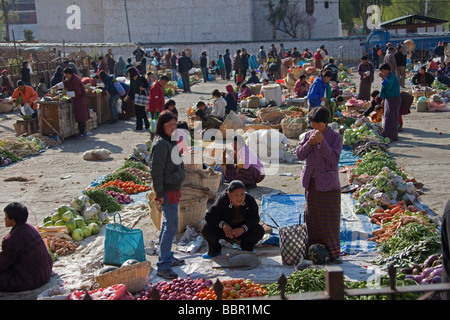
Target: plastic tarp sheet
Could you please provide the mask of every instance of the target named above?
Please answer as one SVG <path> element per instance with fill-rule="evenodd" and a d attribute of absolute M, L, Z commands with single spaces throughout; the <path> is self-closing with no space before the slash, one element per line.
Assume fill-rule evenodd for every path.
<path fill-rule="evenodd" d="M 366 241 L 377 226 L 371 223 L 369 219 L 366 215 L 358 214 L 354 213 L 355 200 L 351 198 L 351 194 L 342 194 L 341 203 L 341 224 L 340 228 L 341 248 L 341 253 L 354 254 L 361 252 L 374 252 L 376 248 L 376 243 L 371 241 Z M 299 223 L 300 213 L 301 215 L 301 223 L 304 223 L 304 206 L 306 202 L 305 195 L 263 195 L 261 205 L 261 218 L 264 223 L 271 226 L 275 226 L 273 220 L 281 227 Z M 278 238 L 278 232 L 274 228 L 273 237 Z"/>
<path fill-rule="evenodd" d="M 346 166 L 350 166 L 355 165 L 358 160 L 362 158 L 353 155 L 352 147 L 350 146 L 344 146 L 342 149 L 338 166 L 341 167 Z"/>

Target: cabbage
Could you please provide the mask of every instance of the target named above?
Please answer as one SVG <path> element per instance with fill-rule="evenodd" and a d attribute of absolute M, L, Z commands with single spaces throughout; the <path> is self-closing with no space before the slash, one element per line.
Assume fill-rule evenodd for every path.
<path fill-rule="evenodd" d="M 47 227 L 54 226 L 54 222 L 52 221 L 48 221 L 44 223 L 43 227 Z"/>
<path fill-rule="evenodd" d="M 88 226 L 84 226 L 81 228 L 84 234 L 84 237 L 88 237 L 92 235 L 92 229 Z"/>
<path fill-rule="evenodd" d="M 72 235 L 72 237 L 75 241 L 79 241 L 83 240 L 84 236 L 84 233 L 82 229 L 78 228 L 74 229 L 76 230 L 73 230 L 71 237 Z"/>
<path fill-rule="evenodd" d="M 51 221 L 55 222 L 61 219 L 61 214 L 57 213 L 54 213 L 51 218 Z"/>
<path fill-rule="evenodd" d="M 77 228 L 77 225 L 75 221 L 73 220 L 68 220 L 70 221 L 66 222 L 65 226 L 68 228 L 70 234 L 71 233 Z"/>
<path fill-rule="evenodd" d="M 54 226 L 64 226 L 65 224 L 65 222 L 61 219 L 59 220 L 57 220 L 54 224 Z"/>
<path fill-rule="evenodd" d="M 76 222 L 77 228 L 81 228 L 86 225 L 85 222 L 84 218 L 80 217 L 82 218 L 79 217 L 77 218 L 75 218 L 74 221 Z"/>
<path fill-rule="evenodd" d="M 59 213 L 61 215 L 67 211 L 71 210 L 70 209 L 70 207 L 66 205 L 61 205 L 63 206 L 59 206 L 57 209 L 57 213 Z"/>
<path fill-rule="evenodd" d="M 73 216 L 71 211 L 66 211 L 66 212 L 62 214 L 61 218 L 64 222 L 68 222 L 69 220 L 73 219 Z"/>
<path fill-rule="evenodd" d="M 94 235 L 99 233 L 100 229 L 100 227 L 97 223 L 93 222 L 94 223 L 91 223 L 88 225 L 91 229 L 92 230 L 92 234 L 94 234 Z"/>
<path fill-rule="evenodd" d="M 75 198 L 71 200 L 69 204 L 71 208 L 76 209 L 74 210 L 80 211 L 82 210 L 85 204 L 85 203 L 82 199 L 78 198 Z"/>

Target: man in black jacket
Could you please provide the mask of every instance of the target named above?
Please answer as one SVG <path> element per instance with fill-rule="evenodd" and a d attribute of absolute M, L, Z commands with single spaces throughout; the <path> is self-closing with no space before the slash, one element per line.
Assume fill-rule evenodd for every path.
<path fill-rule="evenodd" d="M 394 53 L 394 57 L 397 65 L 396 74 L 399 80 L 400 85 L 403 89 L 405 87 L 406 71 L 406 55 L 404 55 L 402 51 L 402 47 L 399 43 L 396 48 L 396 52 Z"/>
<path fill-rule="evenodd" d="M 226 48 L 226 52 L 223 57 L 225 66 L 226 78 L 228 80 L 230 80 L 230 76 L 232 68 L 232 62 L 231 55 L 228 48 L 227 50 Z"/>
<path fill-rule="evenodd" d="M 192 61 L 190 57 L 186 56 L 186 55 L 185 51 L 182 51 L 181 55 L 178 60 L 178 70 L 180 73 L 183 84 L 183 91 L 186 92 L 191 92 L 190 87 L 189 74 L 189 70 L 191 70 L 194 66 Z"/>

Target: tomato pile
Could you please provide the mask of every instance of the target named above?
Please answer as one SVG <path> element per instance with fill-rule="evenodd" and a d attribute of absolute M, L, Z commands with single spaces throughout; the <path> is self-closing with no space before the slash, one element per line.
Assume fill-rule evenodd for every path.
<path fill-rule="evenodd" d="M 267 291 L 264 285 L 252 282 L 253 281 L 249 279 L 245 280 L 241 279 L 231 279 L 222 281 L 223 288 L 222 295 L 222 299 L 230 300 L 244 298 L 264 296 L 267 295 Z M 217 300 L 216 293 L 212 287 L 208 287 L 195 294 L 199 300 Z"/>
<path fill-rule="evenodd" d="M 109 186 L 115 186 L 123 190 L 125 193 L 130 194 L 135 194 L 148 191 L 150 188 L 148 187 L 150 186 L 137 184 L 131 181 L 129 181 L 113 180 L 104 184 L 101 188 L 103 188 Z"/>

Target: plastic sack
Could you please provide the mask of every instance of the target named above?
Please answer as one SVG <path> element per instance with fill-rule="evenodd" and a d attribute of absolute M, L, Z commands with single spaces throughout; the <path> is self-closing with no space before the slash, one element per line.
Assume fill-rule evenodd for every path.
<path fill-rule="evenodd" d="M 116 90 L 119 95 L 119 96 L 123 97 L 122 96 L 126 95 L 125 89 L 123 87 L 120 82 L 116 81 L 114 82 L 114 86 Z"/>
<path fill-rule="evenodd" d="M 146 261 L 142 229 L 131 229 L 123 225 L 122 224 L 120 213 L 116 212 L 114 215 L 114 223 L 106 225 L 104 245 L 104 255 L 103 264 L 110 265 L 121 266 L 123 262 L 130 259 L 134 259 L 140 262 Z M 116 223 L 116 215 L 119 216 L 120 223 Z"/>
<path fill-rule="evenodd" d="M 158 59 L 157 61 L 156 57 L 152 60 L 151 64 L 154 66 L 158 66 L 159 64 Z"/>
<path fill-rule="evenodd" d="M 177 81 L 177 86 L 179 89 L 183 89 L 184 88 L 182 79 L 180 77 Z"/>
<path fill-rule="evenodd" d="M 21 108 L 20 106 L 20 111 L 23 116 L 27 116 L 31 117 L 33 115 L 34 111 L 28 103 L 24 104 Z"/>

